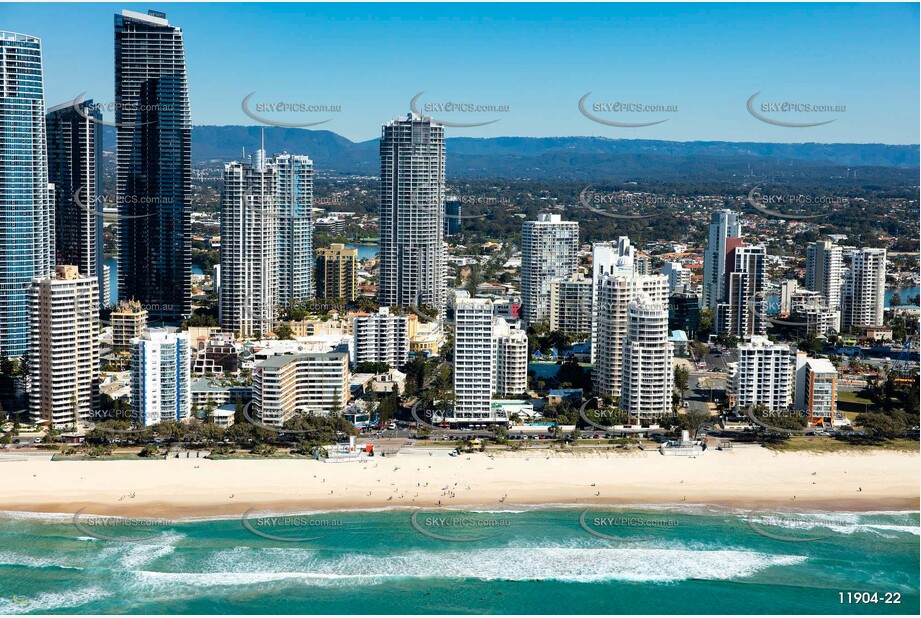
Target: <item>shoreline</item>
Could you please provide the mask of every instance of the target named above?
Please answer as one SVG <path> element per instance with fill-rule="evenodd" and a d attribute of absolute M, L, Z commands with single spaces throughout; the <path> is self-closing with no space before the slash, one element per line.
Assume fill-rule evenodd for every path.
<path fill-rule="evenodd" d="M 696 458 L 670 457 L 636 451 L 573 455 L 537 451 L 470 454 L 455 458 L 423 450 L 357 463 L 324 463 L 312 460 L 238 460 L 174 459 L 134 462 L 127 466 L 121 461 L 0 461 L 0 517 L 30 516 L 71 517 L 81 508 L 85 514 L 183 520 L 238 519 L 251 508 L 260 513 L 311 513 L 411 509 L 490 510 L 549 510 L 599 508 L 642 510 L 700 508 L 751 510 L 757 508 L 842 512 L 919 511 L 919 454 L 879 451 L 856 454 L 775 453 L 758 447 L 725 452 L 713 451 Z"/>

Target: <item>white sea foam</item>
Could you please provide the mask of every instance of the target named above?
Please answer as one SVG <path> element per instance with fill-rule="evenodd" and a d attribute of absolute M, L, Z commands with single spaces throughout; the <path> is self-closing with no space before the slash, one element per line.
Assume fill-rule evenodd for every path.
<path fill-rule="evenodd" d="M 31 556 L 15 552 L 5 551 L 7 552 L 0 552 L 0 565 L 21 566 L 36 568 L 51 567 L 56 567 L 66 569 L 82 570 L 82 567 L 63 565 L 60 564 L 60 557 L 56 556 L 54 558 L 46 557 Z"/>
<path fill-rule="evenodd" d="M 24 595 L 15 595 L 15 598 L 0 598 L 0 614 L 48 613 L 68 609 L 75 609 L 110 596 L 114 594 L 97 587 L 89 587 L 85 588 L 78 588 L 64 592 L 44 592 L 34 596 Z"/>
<path fill-rule="evenodd" d="M 354 585 L 371 581 L 380 582 L 395 578 L 429 578 L 528 581 L 554 580 L 578 582 L 624 581 L 645 582 L 668 582 L 692 579 L 721 580 L 746 578 L 770 567 L 796 564 L 806 561 L 805 557 L 793 555 L 772 555 L 756 552 L 732 550 L 703 551 L 669 548 L 522 547 L 469 550 L 429 551 L 415 550 L 396 555 L 384 556 L 356 553 L 321 557 L 318 551 L 233 549 L 207 562 L 219 570 L 207 573 L 162 573 L 142 571 L 135 574 L 140 584 L 146 587 L 217 586 L 252 584 L 288 580 L 317 585 L 343 584 Z"/>

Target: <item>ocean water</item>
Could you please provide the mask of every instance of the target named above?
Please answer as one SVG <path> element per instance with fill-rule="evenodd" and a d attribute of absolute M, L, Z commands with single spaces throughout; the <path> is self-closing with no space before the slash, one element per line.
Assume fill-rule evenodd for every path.
<path fill-rule="evenodd" d="M 919 610 L 919 513 L 856 513 L 745 511 L 710 507 L 676 506 L 578 509 L 554 507 L 500 511 L 377 510 L 311 513 L 283 518 L 254 510 L 243 518 L 170 522 L 46 515 L 0 514 L 0 614 L 100 613 L 200 614 L 269 613 L 382 613 L 386 614 L 445 613 L 653 613 L 917 614 Z M 848 603 L 848 593 L 877 593 L 877 603 Z"/>

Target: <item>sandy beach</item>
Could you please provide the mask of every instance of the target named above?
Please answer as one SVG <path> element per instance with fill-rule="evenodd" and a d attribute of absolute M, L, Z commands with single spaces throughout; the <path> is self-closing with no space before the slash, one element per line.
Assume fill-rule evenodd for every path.
<path fill-rule="evenodd" d="M 754 446 L 723 452 L 712 450 L 697 458 L 665 457 L 655 452 L 624 451 L 570 455 L 545 451 L 482 453 L 454 457 L 421 451 L 374 458 L 365 463 L 324 463 L 311 460 L 212 460 L 191 458 L 127 461 L 76 461 L 54 462 L 42 457 L 29 461 L 0 461 L 0 511 L 72 513 L 85 507 L 87 513 L 141 517 L 180 518 L 239 515 L 252 508 L 283 512 L 391 507 L 512 508 L 516 505 L 565 504 L 704 504 L 743 508 L 775 506 L 850 511 L 889 510 L 919 510 L 919 454 L 878 451 L 828 454 L 778 453 Z"/>

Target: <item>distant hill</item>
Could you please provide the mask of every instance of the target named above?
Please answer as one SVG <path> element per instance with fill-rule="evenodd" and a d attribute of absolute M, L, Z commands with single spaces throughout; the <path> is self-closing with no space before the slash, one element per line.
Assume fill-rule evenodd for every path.
<path fill-rule="evenodd" d="M 458 178 L 527 178 L 537 180 L 637 180 L 670 178 L 733 177 L 769 173 L 773 169 L 794 165 L 801 169 L 842 166 L 913 169 L 919 167 L 919 147 L 915 145 L 723 142 L 675 142 L 659 140 L 612 139 L 597 137 L 563 137 L 529 138 L 521 137 L 475 138 L 458 137 L 446 139 L 448 176 Z M 265 127 L 265 146 L 270 153 L 284 151 L 310 155 L 318 169 L 344 173 L 375 175 L 379 172 L 378 141 L 353 142 L 331 131 Z M 243 148 L 250 150 L 258 147 L 262 138 L 262 126 L 195 126 L 193 130 L 193 163 L 220 162 L 239 159 Z M 114 129 L 106 126 L 104 142 L 106 149 L 114 150 Z"/>

